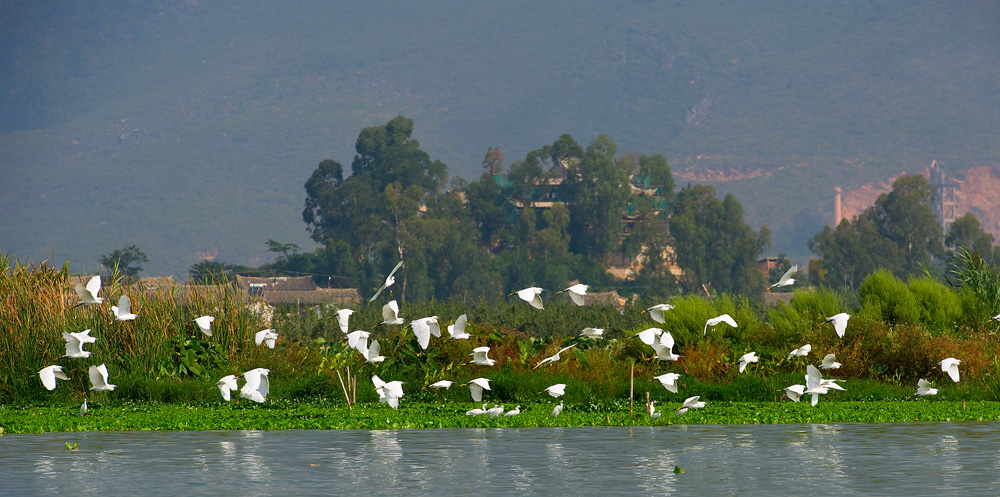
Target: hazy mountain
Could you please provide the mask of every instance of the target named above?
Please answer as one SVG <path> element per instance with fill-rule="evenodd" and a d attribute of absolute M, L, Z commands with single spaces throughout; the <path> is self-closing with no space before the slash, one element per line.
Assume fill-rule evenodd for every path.
<path fill-rule="evenodd" d="M 449 165 L 450 174 L 475 177 L 487 147 L 499 147 L 510 162 L 568 132 L 583 145 L 600 132 L 612 136 L 621 152 L 664 153 L 678 174 L 678 184 L 701 179 L 739 197 L 751 223 L 770 225 L 777 251 L 805 257 L 805 241 L 830 218 L 833 185 L 848 189 L 926 167 L 934 159 L 951 171 L 1000 162 L 1000 66 L 998 62 L 1000 8 L 992 2 L 945 1 L 863 2 L 578 1 L 574 2 L 242 2 L 238 4 L 189 1 L 118 3 L 7 0 L 0 5 L 0 247 L 25 258 L 71 259 L 76 270 L 93 269 L 100 255 L 135 243 L 150 256 L 145 273 L 184 273 L 203 251 L 229 263 L 257 264 L 270 260 L 264 242 L 270 238 L 311 248 L 301 220 L 305 180 L 320 161 L 329 158 L 349 165 L 358 131 L 401 114 L 414 120 L 421 148 Z"/>

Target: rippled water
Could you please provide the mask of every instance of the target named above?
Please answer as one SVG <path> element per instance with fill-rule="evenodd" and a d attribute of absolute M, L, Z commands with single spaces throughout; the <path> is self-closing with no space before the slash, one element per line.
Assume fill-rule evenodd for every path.
<path fill-rule="evenodd" d="M 689 426 L 626 428 L 572 428 L 358 431 L 130 432 L 68 433 L 0 436 L 0 495 L 191 495 L 202 494 L 263 495 L 470 494 L 483 495 L 801 495 L 994 495 L 1000 486 L 1000 423 L 916 423 L 890 424 Z M 66 450 L 66 441 L 79 442 L 79 450 Z M 687 471 L 683 474 L 673 474 L 675 464 Z"/>

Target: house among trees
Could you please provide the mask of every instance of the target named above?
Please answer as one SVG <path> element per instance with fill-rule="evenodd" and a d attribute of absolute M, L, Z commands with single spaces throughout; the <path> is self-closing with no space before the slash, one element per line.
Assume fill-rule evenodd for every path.
<path fill-rule="evenodd" d="M 325 303 L 333 303 L 345 307 L 353 306 L 362 302 L 358 289 L 319 288 L 312 277 L 286 277 L 282 276 L 262 277 L 254 277 L 237 275 L 235 284 L 238 289 L 251 296 L 260 297 L 270 305 L 284 304 L 313 305 Z"/>

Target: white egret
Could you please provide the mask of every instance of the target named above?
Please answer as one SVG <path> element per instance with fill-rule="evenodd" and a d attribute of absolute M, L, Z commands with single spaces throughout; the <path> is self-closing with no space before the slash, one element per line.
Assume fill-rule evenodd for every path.
<path fill-rule="evenodd" d="M 825 355 L 820 366 L 821 369 L 836 369 L 841 368 L 842 364 L 836 361 L 836 357 L 834 353 Z"/>
<path fill-rule="evenodd" d="M 674 306 L 670 304 L 658 304 L 648 308 L 647 310 L 653 320 L 659 323 L 665 323 L 665 319 L 664 312 L 670 310 L 674 308 Z"/>
<path fill-rule="evenodd" d="M 708 403 L 699 400 L 701 396 L 693 396 L 695 397 L 690 397 L 685 400 L 681 408 L 674 414 L 677 416 L 683 415 L 690 409 L 697 409 L 704 408 Z"/>
<path fill-rule="evenodd" d="M 361 330 L 357 330 L 347 335 L 349 347 L 359 351 L 364 355 L 365 351 L 368 347 L 367 340 L 370 336 L 369 332 Z"/>
<path fill-rule="evenodd" d="M 472 353 L 470 354 L 473 358 L 470 364 L 485 366 L 493 366 L 496 360 L 486 357 L 491 347 L 485 346 L 480 347 L 474 348 Z"/>
<path fill-rule="evenodd" d="M 576 346 L 578 344 L 574 344 L 560 349 L 557 353 L 552 356 L 547 357 L 543 359 L 537 364 L 535 365 L 533 369 L 536 369 L 543 364 L 549 363 L 553 363 L 556 361 L 560 360 L 560 354 Z"/>
<path fill-rule="evenodd" d="M 997 315 L 992 317 L 991 319 L 993 320 L 1000 321 L 1000 314 Z"/>
<path fill-rule="evenodd" d="M 378 363 L 383 362 L 386 358 L 380 354 L 380 345 L 378 340 L 373 340 L 369 346 L 362 351 L 363 356 L 366 358 L 366 363 Z"/>
<path fill-rule="evenodd" d="M 97 296 L 101 287 L 101 279 L 100 274 L 91 278 L 85 286 L 81 284 L 76 284 L 74 289 L 80 300 L 80 302 L 76 305 L 93 304 L 98 304 L 102 303 L 104 299 Z"/>
<path fill-rule="evenodd" d="M 818 404 L 818 395 L 823 395 L 828 393 L 828 387 L 823 385 L 823 379 L 821 374 L 817 368 L 810 363 L 807 367 L 807 373 L 805 376 L 806 383 L 803 395 L 811 395 L 811 405 L 814 406 Z"/>
<path fill-rule="evenodd" d="M 807 357 L 807 356 L 811 350 L 811 344 L 806 344 L 792 351 L 787 355 L 786 361 L 790 361 L 794 357 Z"/>
<path fill-rule="evenodd" d="M 270 371 L 264 368 L 257 368 L 246 372 L 243 375 L 245 383 L 240 392 L 241 397 L 260 403 L 264 403 L 269 392 L 269 379 L 268 375 Z"/>
<path fill-rule="evenodd" d="M 447 330 L 450 336 L 450 339 L 469 339 L 470 335 L 464 331 L 468 320 L 467 314 L 461 314 L 456 320 L 454 324 L 447 326 Z"/>
<path fill-rule="evenodd" d="M 961 362 L 960 360 L 953 358 L 946 358 L 940 362 L 941 367 L 943 372 L 946 372 L 955 383 L 959 382 L 959 373 L 958 366 Z"/>
<path fill-rule="evenodd" d="M 796 384 L 785 388 L 785 395 L 790 399 L 795 402 L 799 402 L 801 397 L 804 393 L 805 389 L 805 386 L 800 384 Z"/>
<path fill-rule="evenodd" d="M 738 326 L 734 319 L 728 314 L 723 314 L 719 316 L 707 320 L 702 334 L 707 336 L 707 326 L 715 326 L 723 322 L 728 324 L 733 327 L 738 327 Z"/>
<path fill-rule="evenodd" d="M 466 411 L 465 415 L 470 416 L 476 416 L 484 414 L 486 411 L 486 404 L 483 404 L 482 408 L 476 408 Z"/>
<path fill-rule="evenodd" d="M 40 378 L 45 388 L 50 391 L 56 389 L 56 379 L 66 380 L 70 380 L 70 378 L 66 376 L 62 369 L 62 366 L 56 365 L 52 365 L 42 369 L 38 373 Z"/>
<path fill-rule="evenodd" d="M 349 329 L 349 321 L 350 317 L 355 311 L 348 309 L 341 309 L 336 312 L 337 318 L 336 316 L 337 321 L 342 333 L 347 334 Z"/>
<path fill-rule="evenodd" d="M 265 329 L 260 331 L 255 334 L 255 343 L 259 346 L 264 342 L 269 349 L 274 349 L 275 345 L 275 342 L 278 337 L 278 335 L 274 329 Z"/>
<path fill-rule="evenodd" d="M 215 319 L 214 317 L 207 315 L 203 315 L 193 320 L 204 334 L 208 336 L 212 336 L 211 324 Z"/>
<path fill-rule="evenodd" d="M 571 299 L 576 305 L 581 306 L 585 305 L 585 301 L 584 298 L 590 286 L 583 284 L 575 284 L 561 291 L 555 293 L 568 293 Z"/>
<path fill-rule="evenodd" d="M 495 405 L 494 407 L 486 411 L 485 414 L 489 414 L 493 418 L 497 418 L 502 414 L 505 409 L 505 407 L 501 405 Z"/>
<path fill-rule="evenodd" d="M 440 328 L 438 321 L 438 316 L 431 316 L 411 321 L 410 324 L 421 348 L 426 350 L 429 345 L 430 336 L 433 335 L 437 337 L 441 337 Z"/>
<path fill-rule="evenodd" d="M 756 356 L 756 352 L 752 351 L 740 357 L 739 362 L 739 372 L 743 373 L 746 367 L 750 363 L 755 363 L 759 361 L 759 357 Z"/>
<path fill-rule="evenodd" d="M 656 411 L 655 405 L 657 401 L 654 400 L 649 403 L 647 407 L 647 411 L 653 421 L 661 417 L 661 413 Z"/>
<path fill-rule="evenodd" d="M 846 313 L 839 313 L 826 319 L 827 322 L 832 322 L 838 337 L 842 338 L 845 334 L 848 321 L 851 316 Z"/>
<path fill-rule="evenodd" d="M 795 284 L 795 279 L 791 277 L 798 271 L 799 267 L 798 265 L 792 265 L 779 279 L 779 281 L 769 287 L 770 288 L 789 286 Z"/>
<path fill-rule="evenodd" d="M 843 380 L 837 379 L 821 379 L 821 386 L 826 388 L 831 389 L 842 391 L 846 391 L 846 389 L 836 382 Z"/>
<path fill-rule="evenodd" d="M 599 339 L 603 338 L 604 329 L 594 328 L 590 327 L 586 327 L 581 330 L 580 337 Z"/>
<path fill-rule="evenodd" d="M 468 384 L 473 401 L 477 402 L 481 401 L 483 390 L 491 390 L 489 383 L 489 379 L 479 377 L 471 380 Z"/>
<path fill-rule="evenodd" d="M 552 413 L 552 417 L 554 418 L 558 417 L 561 413 L 563 409 L 563 403 L 561 400 L 559 404 L 553 409 Z"/>
<path fill-rule="evenodd" d="M 111 308 L 115 316 L 117 321 L 135 320 L 138 315 L 131 313 L 131 301 L 127 295 L 122 295 L 120 298 L 117 306 L 112 306 Z"/>
<path fill-rule="evenodd" d="M 86 416 L 88 409 L 87 399 L 85 398 L 84 402 L 83 403 L 80 408 L 80 415 L 81 417 Z"/>
<path fill-rule="evenodd" d="M 399 317 L 399 308 L 396 300 L 392 300 L 383 306 L 382 313 L 384 320 L 381 324 L 394 325 L 399 325 L 405 322 L 403 318 Z"/>
<path fill-rule="evenodd" d="M 81 332 L 73 333 L 63 332 L 63 337 L 66 342 L 66 354 L 62 357 L 75 358 L 88 358 L 92 352 L 83 350 L 83 346 L 88 343 L 95 343 L 98 339 L 89 335 L 91 330 L 88 329 Z"/>
<path fill-rule="evenodd" d="M 102 391 L 110 391 L 115 389 L 116 385 L 110 384 L 108 382 L 109 375 L 105 363 L 98 366 L 90 366 L 88 373 L 92 386 L 89 390 Z"/>
<path fill-rule="evenodd" d="M 380 379 L 377 375 L 373 375 L 372 380 L 376 390 L 379 395 L 381 403 L 386 403 L 394 409 L 398 409 L 399 401 L 404 394 L 401 381 L 395 381 L 385 382 Z"/>
<path fill-rule="evenodd" d="M 537 309 L 543 309 L 543 304 L 540 295 L 543 289 L 538 287 L 529 287 L 515 292 L 517 296 Z"/>
<path fill-rule="evenodd" d="M 216 386 L 218 387 L 223 398 L 227 402 L 231 400 L 231 392 L 238 390 L 237 379 L 235 375 L 227 375 L 216 382 Z"/>
<path fill-rule="evenodd" d="M 663 332 L 660 336 L 658 340 L 654 341 L 651 345 L 656 353 L 655 359 L 663 361 L 676 361 L 683 356 L 678 355 L 673 352 L 674 340 L 670 332 Z"/>
<path fill-rule="evenodd" d="M 505 417 L 509 418 L 517 415 L 521 413 L 520 412 L 521 406 L 517 405 L 515 408 L 504 413 L 504 417 Z"/>
<path fill-rule="evenodd" d="M 918 396 L 932 396 L 937 394 L 938 390 L 932 387 L 931 383 L 924 379 L 918 379 L 918 389 L 915 395 Z"/>
<path fill-rule="evenodd" d="M 648 328 L 632 336 L 632 338 L 638 337 L 642 342 L 648 345 L 652 346 L 657 339 L 664 331 L 660 328 L 652 327 L 653 328 Z"/>
<path fill-rule="evenodd" d="M 681 374 L 675 373 L 667 373 L 662 375 L 656 376 L 653 379 L 657 380 L 662 384 L 664 388 L 671 392 L 676 393 L 678 392 L 678 385 L 677 381 Z"/>
<path fill-rule="evenodd" d="M 557 398 L 565 394 L 565 389 L 567 385 L 559 383 L 561 384 L 556 384 L 548 387 L 539 393 L 545 392 L 554 398 Z"/>
<path fill-rule="evenodd" d="M 389 287 L 395 283 L 394 275 L 400 268 L 403 264 L 403 261 L 400 261 L 393 269 L 387 277 L 384 284 L 380 287 L 370 299 L 369 302 L 374 301 L 381 293 L 385 289 Z"/>
<path fill-rule="evenodd" d="M 440 388 L 449 389 L 455 383 L 448 380 L 442 380 L 432 384 L 428 386 L 428 388 L 435 389 L 442 389 Z"/>

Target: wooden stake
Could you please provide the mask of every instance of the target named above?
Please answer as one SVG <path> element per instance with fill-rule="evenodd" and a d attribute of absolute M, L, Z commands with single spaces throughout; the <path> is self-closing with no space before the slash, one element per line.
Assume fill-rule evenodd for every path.
<path fill-rule="evenodd" d="M 632 363 L 630 370 L 630 418 L 634 417 L 633 416 L 634 388 L 634 363 Z"/>
<path fill-rule="evenodd" d="M 351 406 L 351 400 L 348 394 L 342 377 L 339 371 L 339 369 L 337 372 L 338 378 L 342 387 L 343 391 L 345 395 L 345 399 L 347 402 L 350 411 L 354 409 Z"/>

